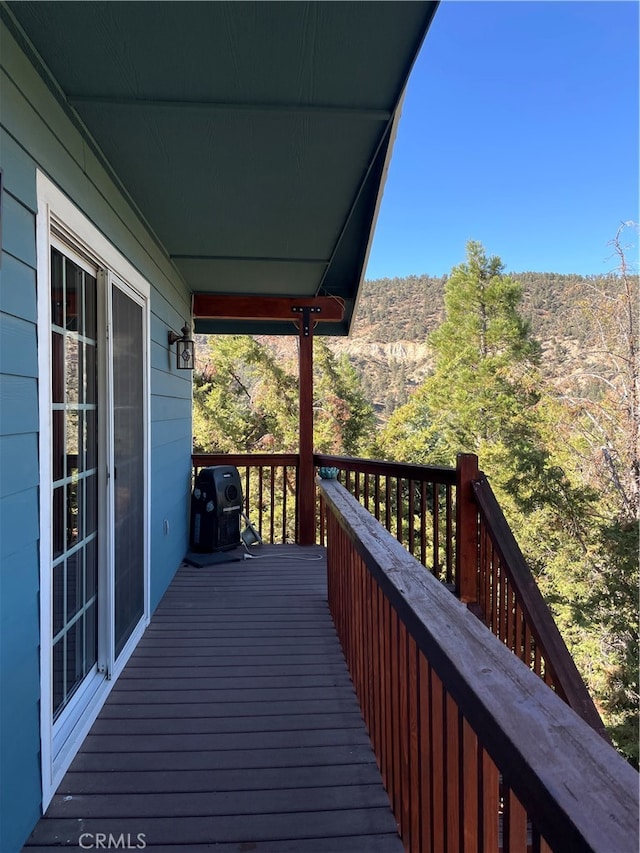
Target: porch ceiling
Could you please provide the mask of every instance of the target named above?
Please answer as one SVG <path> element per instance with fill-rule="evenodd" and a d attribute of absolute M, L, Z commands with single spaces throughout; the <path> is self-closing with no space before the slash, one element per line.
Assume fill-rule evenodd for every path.
<path fill-rule="evenodd" d="M 194 293 L 299 297 L 333 295 L 345 300 L 344 320 L 320 324 L 318 331 L 331 334 L 347 333 L 364 271 L 405 84 L 438 2 L 395 2 L 8 2 L 8 7 L 61 90 L 59 97 L 74 119 L 84 127 Z M 290 332 L 292 326 L 261 321 L 201 319 L 196 322 L 196 332 Z"/>

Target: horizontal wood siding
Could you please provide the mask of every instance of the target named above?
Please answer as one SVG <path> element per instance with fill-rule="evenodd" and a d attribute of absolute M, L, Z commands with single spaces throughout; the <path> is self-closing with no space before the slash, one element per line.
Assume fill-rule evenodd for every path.
<path fill-rule="evenodd" d="M 39 682 L 38 439 L 35 219 L 32 193 L 21 199 L 19 191 L 24 174 L 30 170 L 35 188 L 35 165 L 3 132 L 0 140 L 2 159 L 2 251 L 0 277 L 0 715 L 2 722 L 0 737 L 0 850 L 15 850 L 38 816 L 40 799 L 39 746 Z"/>
<path fill-rule="evenodd" d="M 0 713 L 3 721 L 0 778 L 11 779 L 11 785 L 2 784 L 0 851 L 17 850 L 37 819 L 40 807 L 39 733 L 38 492 L 38 429 L 36 249 L 35 217 L 37 212 L 36 169 L 42 170 L 151 284 L 151 401 L 153 445 L 151 457 L 151 603 L 156 607 L 187 548 L 191 437 L 191 373 L 175 370 L 175 352 L 168 347 L 166 330 L 180 328 L 190 313 L 190 293 L 101 155 L 80 132 L 4 24 L 12 16 L 5 6 L 0 11 L 0 51 L 2 111 L 0 119 L 0 167 L 2 171 L 2 262 L 0 292 L 0 493 L 0 608 L 1 654 Z"/>
<path fill-rule="evenodd" d="M 403 851 L 327 605 L 324 549 L 264 545 L 251 561 L 221 563 L 202 569 L 183 567 L 174 579 L 145 634 L 26 848 L 31 853 L 58 844 L 77 844 L 81 832 L 143 833 L 149 850 L 174 845 L 174 849 L 259 850 L 273 853 Z"/>

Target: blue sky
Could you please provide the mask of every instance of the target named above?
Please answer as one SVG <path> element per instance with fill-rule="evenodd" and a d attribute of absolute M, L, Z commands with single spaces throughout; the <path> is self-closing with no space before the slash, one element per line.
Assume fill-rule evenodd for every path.
<path fill-rule="evenodd" d="M 533 1 L 444 0 L 438 9 L 410 79 L 366 275 L 370 279 L 426 273 L 439 276 L 464 259 L 467 239 L 480 240 L 489 254 L 499 255 L 509 271 L 604 273 L 616 267 L 608 245 L 621 221 L 638 221 L 639 154 L 638 123 L 638 2 Z"/>

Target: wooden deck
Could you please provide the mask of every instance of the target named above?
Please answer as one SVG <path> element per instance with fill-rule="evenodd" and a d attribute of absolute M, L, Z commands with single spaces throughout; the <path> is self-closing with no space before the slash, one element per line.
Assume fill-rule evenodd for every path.
<path fill-rule="evenodd" d="M 325 551 L 320 547 L 266 546 L 252 552 L 261 558 L 200 568 L 181 567 L 47 811 L 24 848 L 30 853 L 68 846 L 90 845 L 101 833 L 133 848 L 144 846 L 155 853 L 204 850 L 268 853 L 399 853 L 403 849 L 327 605 Z"/>

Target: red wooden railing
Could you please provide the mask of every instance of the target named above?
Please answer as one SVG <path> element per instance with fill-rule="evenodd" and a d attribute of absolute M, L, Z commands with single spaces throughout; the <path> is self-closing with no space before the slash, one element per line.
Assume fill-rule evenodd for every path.
<path fill-rule="evenodd" d="M 196 454 L 191 457 L 195 477 L 200 468 L 223 464 L 237 466 L 243 485 L 244 508 L 251 521 L 256 527 L 264 542 L 274 544 L 294 543 L 298 541 L 298 454 L 238 454 Z"/>
<path fill-rule="evenodd" d="M 452 589 L 456 589 L 455 532 L 455 502 L 456 470 L 449 467 L 415 465 L 320 454 L 314 454 L 315 466 L 338 467 L 340 483 L 400 542 L 429 570 Z M 323 513 L 319 515 L 319 542 L 324 545 Z"/>
<path fill-rule="evenodd" d="M 326 514 L 329 603 L 406 850 L 411 851 L 474 851 L 593 851 L 626 853 L 638 849 L 638 776 L 626 762 L 476 618 L 465 605 L 447 592 L 338 482 L 324 481 L 321 486 Z"/>
<path fill-rule="evenodd" d="M 460 454 L 456 468 L 412 465 L 314 453 L 314 465 L 339 468 L 339 481 L 372 517 L 466 604 L 515 655 L 524 661 L 581 716 L 607 739 L 604 726 L 483 473 L 479 471 L 476 455 Z M 298 457 L 294 454 L 208 454 L 192 456 L 195 471 L 206 465 L 228 464 L 237 466 L 242 477 L 246 510 L 265 543 L 298 542 Z M 326 544 L 325 513 L 322 504 L 322 490 L 318 490 L 315 527 L 319 544 Z"/>
<path fill-rule="evenodd" d="M 519 658 L 557 692 L 560 697 L 609 742 L 609 736 L 541 593 L 485 476 L 480 472 L 472 486 L 478 513 L 477 538 L 478 575 L 477 602 L 483 620 L 495 635 Z"/>

